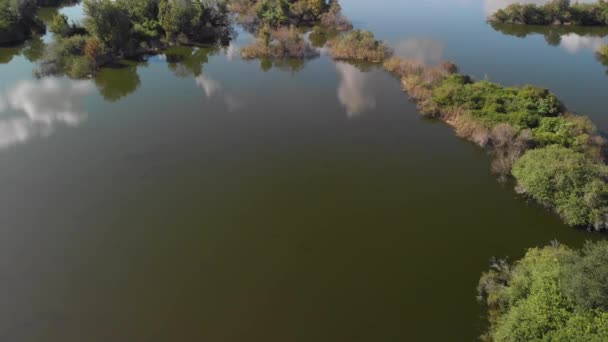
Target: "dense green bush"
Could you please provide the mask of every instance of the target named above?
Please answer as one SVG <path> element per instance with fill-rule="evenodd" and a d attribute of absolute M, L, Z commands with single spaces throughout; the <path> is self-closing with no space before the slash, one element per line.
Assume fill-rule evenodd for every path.
<path fill-rule="evenodd" d="M 278 27 L 292 25 L 299 26 L 312 26 L 316 24 L 320 24 L 326 28 L 340 30 L 347 30 L 353 27 L 350 22 L 342 13 L 339 0 L 231 0 L 230 5 L 231 11 L 237 13 L 239 22 L 251 31 L 255 31 L 264 26 Z"/>
<path fill-rule="evenodd" d="M 608 1 L 600 0 L 595 3 L 576 3 L 572 4 L 570 0 L 554 0 L 542 5 L 519 3 L 512 4 L 505 8 L 499 10 L 488 19 L 493 22 L 504 23 L 511 23 L 533 25 L 566 24 L 570 24 L 588 26 L 608 25 Z"/>
<path fill-rule="evenodd" d="M 493 261 L 491 270 L 482 275 L 478 287 L 479 299 L 486 305 L 490 328 L 485 338 L 496 342 L 521 341 L 608 341 L 608 313 L 604 309 L 608 304 L 606 278 L 608 272 L 605 266 L 608 259 L 608 242 L 603 241 L 596 243 L 588 243 L 581 253 L 556 243 L 548 247 L 530 249 L 522 259 L 511 265 L 504 261 Z M 577 298 L 591 292 L 603 295 L 594 297 L 593 305 L 580 304 Z M 582 285 L 575 281 L 585 278 Z M 595 271 L 590 269 L 596 265 Z"/>
<path fill-rule="evenodd" d="M 520 88 L 512 87 L 505 87 L 486 81 L 472 82 L 467 78 L 460 75 L 451 75 L 433 91 L 433 100 L 442 107 L 458 107 L 466 109 L 475 117 L 481 120 L 490 127 L 503 123 L 508 123 L 519 129 L 538 127 L 542 118 L 556 116 L 561 112 L 562 106 L 557 98 L 546 89 L 529 86 Z"/>
<path fill-rule="evenodd" d="M 568 224 L 575 226 L 592 226 L 599 230 L 608 227 L 608 185 L 606 181 L 608 177 L 608 170 L 606 166 L 595 162 L 586 155 L 565 147 L 553 145 L 546 147 L 529 151 L 514 164 L 512 173 L 516 179 L 520 190 L 542 204 L 555 210 L 564 220 Z"/>

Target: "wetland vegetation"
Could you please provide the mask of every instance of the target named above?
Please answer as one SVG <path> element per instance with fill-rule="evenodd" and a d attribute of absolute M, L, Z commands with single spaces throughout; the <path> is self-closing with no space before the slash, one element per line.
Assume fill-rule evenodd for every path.
<path fill-rule="evenodd" d="M 518 193 L 556 213 L 567 225 L 597 231 L 608 229 L 608 168 L 606 164 L 606 140 L 591 120 L 570 111 L 557 95 L 545 88 L 534 86 L 506 86 L 487 80 L 477 80 L 460 72 L 453 61 L 430 65 L 416 59 L 399 57 L 390 44 L 377 38 L 371 31 L 355 29 L 343 13 L 339 1 L 305 0 L 292 1 L 266 0 L 204 1 L 192 0 L 84 0 L 85 20 L 76 22 L 59 13 L 47 23 L 54 40 L 47 45 L 37 35 L 44 27 L 32 11 L 42 3 L 16 8 L 24 14 L 1 17 L 0 31 L 20 27 L 16 41 L 32 36 L 22 51 L 4 50 L 0 59 L 8 61 L 22 53 L 30 61 L 39 61 L 37 76 L 66 75 L 73 79 L 91 78 L 105 100 L 114 103 L 136 92 L 142 83 L 137 69 L 150 67 L 147 57 L 161 54 L 171 73 L 181 79 L 193 78 L 209 99 L 221 92 L 222 85 L 205 75 L 202 66 L 235 36 L 230 13 L 254 37 L 253 43 L 240 49 L 242 59 L 259 59 L 263 72 L 274 68 L 295 72 L 303 69 L 305 61 L 321 56 L 321 48 L 327 47 L 330 58 L 339 61 L 336 67 L 344 79 L 338 95 L 341 101 L 361 88 L 362 72 L 381 67 L 397 77 L 422 114 L 449 124 L 459 136 L 486 148 L 492 156 L 491 170 L 503 180 L 512 180 Z M 490 271 L 483 274 L 478 287 L 479 299 L 486 308 L 490 326 L 482 338 L 492 341 L 549 340 L 553 341 L 604 340 L 608 338 L 608 300 L 606 296 L 608 243 L 590 242 L 579 250 L 555 243 L 547 247 L 530 249 L 522 259 L 513 263 L 493 259 Z M 532 33 L 544 33 L 547 41 L 558 44 L 565 25 L 603 25 L 604 1 L 589 5 L 571 4 L 567 1 L 554 1 L 547 5 L 512 5 L 494 15 L 492 28 L 522 37 Z M 228 93 L 223 98 L 230 113 L 240 104 Z M 564 25 L 542 29 L 522 30 L 519 24 Z M 87 83 L 76 83 L 74 93 L 85 92 Z M 127 171 L 132 157 L 120 155 Z M 608 58 L 603 46 L 597 52 L 598 58 Z M 161 140 L 159 155 L 171 144 Z M 56 81 L 48 81 L 46 88 L 58 87 Z M 0 110 L 15 104 L 0 102 Z M 251 208 L 245 208 L 243 216 L 251 215 Z M 143 171 L 138 185 L 148 176 Z M 10 1 L 0 1 L 6 9 Z M 282 187 L 272 182 L 268 188 Z M 164 131 L 156 126 L 153 132 Z"/>
<path fill-rule="evenodd" d="M 453 126 L 458 135 L 492 151 L 495 158 L 492 165 L 493 171 L 501 175 L 513 175 L 517 182 L 517 190 L 558 213 L 567 224 L 601 230 L 608 227 L 607 177 L 605 140 L 590 119 L 569 113 L 555 95 L 545 89 L 531 86 L 517 87 L 504 87 L 488 81 L 474 81 L 469 77 L 456 73 L 457 69 L 451 62 L 437 67 L 428 67 L 415 62 L 394 58 L 385 62 L 385 68 L 401 77 L 404 88 L 417 103 L 420 110 L 424 115 L 442 120 Z"/>
<path fill-rule="evenodd" d="M 521 24 L 528 25 L 569 25 L 592 26 L 604 26 L 608 25 L 608 3 L 604 0 L 599 0 L 594 3 L 584 3 L 575 2 L 573 3 L 569 0 L 551 0 L 544 4 L 540 5 L 529 3 L 514 3 L 498 11 L 490 16 L 488 20 L 492 22 Z"/>
<path fill-rule="evenodd" d="M 499 259 L 492 260 L 491 269 L 483 274 L 478 285 L 479 299 L 487 308 L 488 319 L 490 323 L 489 331 L 483 336 L 483 340 L 500 342 L 517 341 L 602 341 L 608 340 L 608 267 L 608 242 L 603 241 L 594 243 L 589 242 L 579 250 L 554 242 L 547 247 L 529 249 L 523 258 L 513 263 Z"/>

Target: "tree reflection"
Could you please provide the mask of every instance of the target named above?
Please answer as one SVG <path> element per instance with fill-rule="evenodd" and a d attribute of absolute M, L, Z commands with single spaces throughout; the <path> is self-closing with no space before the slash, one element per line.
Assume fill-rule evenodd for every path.
<path fill-rule="evenodd" d="M 19 46 L 17 47 L 0 47 L 0 64 L 7 64 L 11 62 L 14 57 L 19 56 L 23 47 L 24 46 Z"/>
<path fill-rule="evenodd" d="M 504 34 L 524 38 L 536 34 L 543 35 L 548 45 L 553 46 L 560 46 L 570 53 L 576 53 L 582 50 L 590 50 L 594 52 L 597 60 L 603 65 L 608 67 L 608 58 L 606 54 L 597 52 L 606 44 L 606 38 L 608 35 L 608 27 L 592 27 L 570 26 L 537 26 L 529 25 L 507 24 L 491 23 L 493 29 Z"/>
<path fill-rule="evenodd" d="M 39 60 L 43 57 L 45 50 L 46 45 L 40 36 L 34 35 L 25 45 L 22 51 L 23 56 L 30 62 L 35 62 Z"/>
<path fill-rule="evenodd" d="M 128 61 L 124 61 L 119 64 L 114 66 L 101 69 L 96 75 L 94 81 L 102 96 L 108 101 L 115 102 L 128 95 L 136 91 L 140 85 L 141 81 L 137 72 L 137 67 L 145 64 L 140 62 Z"/>
<path fill-rule="evenodd" d="M 41 59 L 44 53 L 46 45 L 42 39 L 39 35 L 33 35 L 31 39 L 24 43 L 15 46 L 7 47 L 0 47 L 0 64 L 7 64 L 11 62 L 14 57 L 21 56 L 25 57 L 29 62 L 35 62 Z"/>
<path fill-rule="evenodd" d="M 176 76 L 181 77 L 198 76 L 202 74 L 204 64 L 208 63 L 209 57 L 219 52 L 219 48 L 214 46 L 204 47 L 177 46 L 168 49 L 165 55 L 169 68 Z"/>
<path fill-rule="evenodd" d="M 521 38 L 525 38 L 531 35 L 543 35 L 548 45 L 555 46 L 559 46 L 565 36 L 571 37 L 579 37 L 579 39 L 587 38 L 588 39 L 594 38 L 601 39 L 608 36 L 608 27 L 593 27 L 571 26 L 546 26 L 524 25 L 513 24 L 491 23 L 491 27 L 495 30 L 503 34 Z M 570 48 L 566 45 L 565 48 L 572 52 L 577 52 Z"/>
<path fill-rule="evenodd" d="M 260 67 L 262 71 L 266 72 L 272 70 L 273 68 L 282 71 L 289 72 L 294 74 L 304 69 L 307 61 L 310 60 L 295 58 L 275 59 L 269 58 L 260 58 Z"/>

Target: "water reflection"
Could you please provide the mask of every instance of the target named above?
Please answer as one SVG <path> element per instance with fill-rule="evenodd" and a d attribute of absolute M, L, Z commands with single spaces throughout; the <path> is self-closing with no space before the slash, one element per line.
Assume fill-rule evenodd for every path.
<path fill-rule="evenodd" d="M 235 96 L 229 93 L 225 93 L 222 88 L 221 84 L 219 82 L 208 77 L 202 74 L 195 78 L 196 84 L 200 87 L 207 98 L 211 99 L 217 96 L 221 96 L 225 104 L 227 109 L 232 112 L 237 110 L 242 107 L 242 102 Z"/>
<path fill-rule="evenodd" d="M 493 29 L 507 35 L 523 38 L 536 34 L 543 35 L 548 45 L 555 46 L 559 46 L 569 53 L 574 54 L 584 51 L 596 52 L 604 45 L 608 43 L 608 28 L 604 27 L 556 26 L 539 26 L 491 23 Z M 603 66 L 608 66 L 608 59 L 596 54 L 596 58 Z"/>
<path fill-rule="evenodd" d="M 202 74 L 204 64 L 208 63 L 209 57 L 218 53 L 219 49 L 216 47 L 204 47 L 204 48 L 184 46 L 177 46 L 169 49 L 164 56 L 168 64 L 169 69 L 173 71 L 176 76 L 181 77 L 198 76 Z"/>
<path fill-rule="evenodd" d="M 80 81 L 62 80 L 54 78 L 46 78 L 41 80 L 29 81 L 21 81 L 7 91 L 0 99 L 0 148 L 5 148 L 14 144 L 24 142 L 34 137 L 52 134 L 55 124 L 61 124 L 77 126 L 86 116 L 81 104 L 82 97 L 90 94 L 94 88 L 91 81 Z"/>
<path fill-rule="evenodd" d="M 260 58 L 260 68 L 265 72 L 272 70 L 273 68 L 281 71 L 290 72 L 294 74 L 304 69 L 305 65 L 308 60 L 295 58 L 279 59 L 264 58 Z"/>
<path fill-rule="evenodd" d="M 145 63 L 141 63 L 129 61 L 125 61 L 120 64 L 111 68 L 104 68 L 95 75 L 94 81 L 101 95 L 108 101 L 115 102 L 128 95 L 136 91 L 139 87 L 141 83 L 137 70 L 138 66 L 145 66 Z"/>
<path fill-rule="evenodd" d="M 559 26 L 539 26 L 511 24 L 491 23 L 493 29 L 504 34 L 521 38 L 525 38 L 532 35 L 543 35 L 548 45 L 555 46 L 561 46 L 567 51 L 571 53 L 576 53 L 584 49 L 595 51 L 603 44 L 607 42 L 605 38 L 608 36 L 608 28 L 604 27 Z"/>
<path fill-rule="evenodd" d="M 17 46 L 9 47 L 0 47 L 0 64 L 7 64 L 11 62 L 14 58 L 18 56 L 22 56 L 26 58 L 29 62 L 35 62 L 39 60 L 43 55 L 45 50 L 45 44 L 41 37 L 34 34 L 26 43 Z"/>
<path fill-rule="evenodd" d="M 439 63 L 443 60 L 444 54 L 444 44 L 433 39 L 427 38 L 411 38 L 402 40 L 395 45 L 394 52 L 396 56 L 404 58 L 418 61 L 424 64 L 434 65 Z"/>
<path fill-rule="evenodd" d="M 367 111 L 375 109 L 376 105 L 376 98 L 371 94 L 371 90 L 369 84 L 370 74 L 363 72 L 355 66 L 344 62 L 339 62 L 335 65 L 341 77 L 341 81 L 338 90 L 338 98 L 340 102 L 346 109 L 348 116 L 351 117 L 358 115 Z"/>

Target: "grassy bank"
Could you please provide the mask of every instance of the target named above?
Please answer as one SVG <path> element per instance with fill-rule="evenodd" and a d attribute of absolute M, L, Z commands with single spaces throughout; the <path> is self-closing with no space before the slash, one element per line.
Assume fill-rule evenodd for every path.
<path fill-rule="evenodd" d="M 432 68 L 413 61 L 391 58 L 384 63 L 385 69 L 401 77 L 403 87 L 416 102 L 420 110 L 424 115 L 442 120 L 454 127 L 458 136 L 474 142 L 491 151 L 495 158 L 491 169 L 498 174 L 516 178 L 518 192 L 554 210 L 569 225 L 601 230 L 608 227 L 608 169 L 605 164 L 605 139 L 601 137 L 593 123 L 587 118 L 569 113 L 556 97 L 546 89 L 531 86 L 517 87 L 505 87 L 486 81 L 474 81 L 469 77 L 457 73 L 457 67 L 449 62 Z"/>

